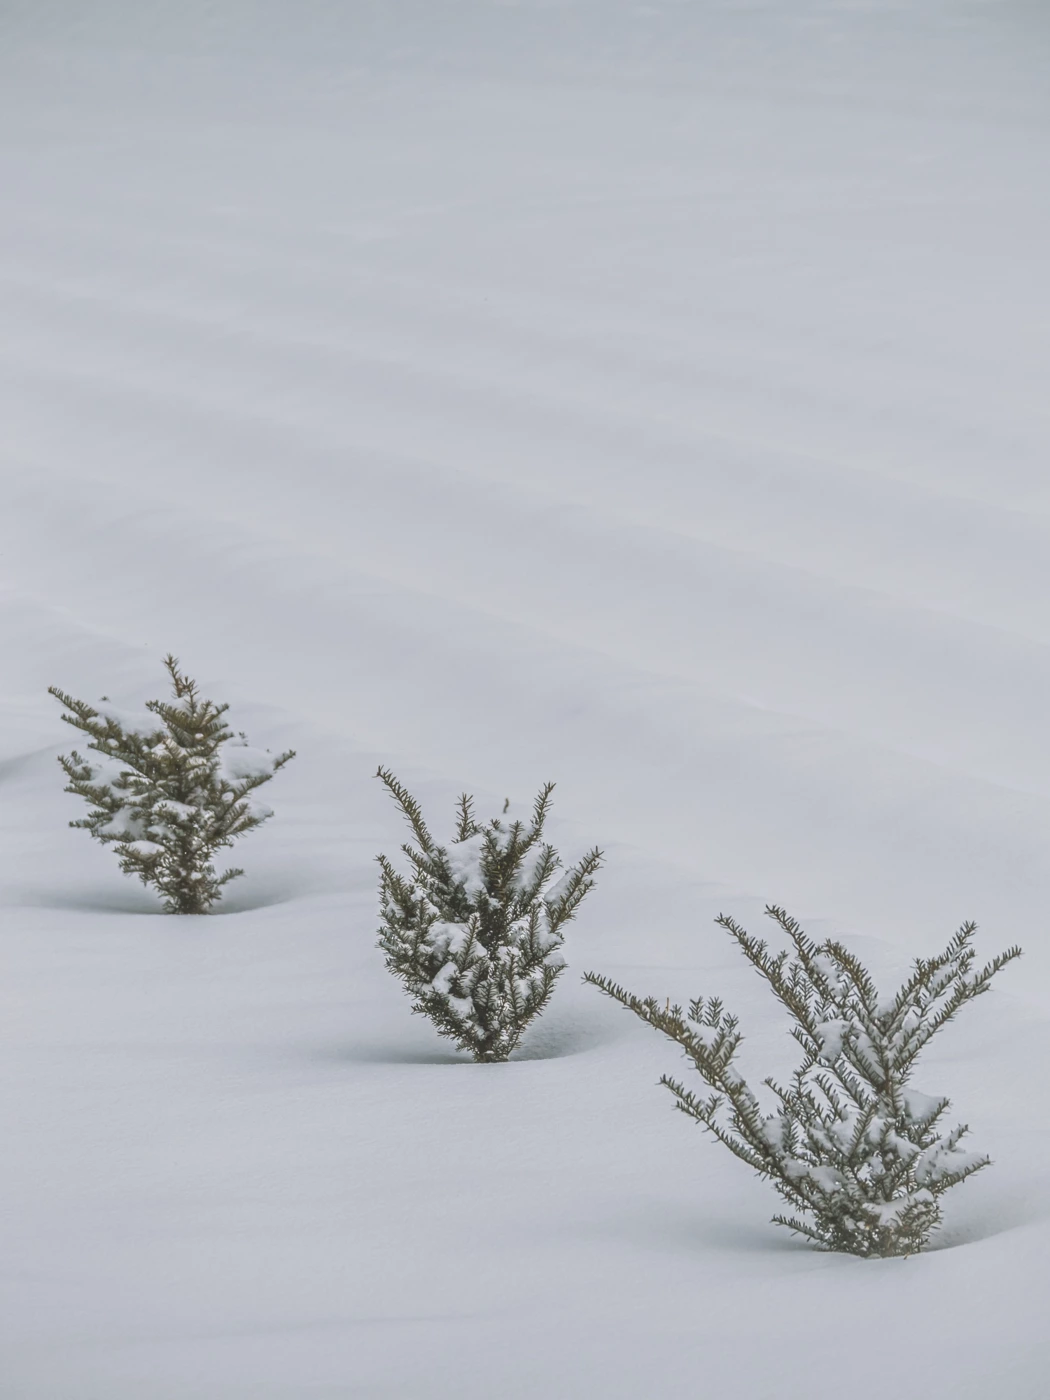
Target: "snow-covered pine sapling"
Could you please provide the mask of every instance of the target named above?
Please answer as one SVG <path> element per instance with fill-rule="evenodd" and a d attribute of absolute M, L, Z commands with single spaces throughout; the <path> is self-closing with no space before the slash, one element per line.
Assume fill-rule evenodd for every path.
<path fill-rule="evenodd" d="M 387 769 L 377 771 L 408 822 L 415 840 L 401 846 L 410 866 L 408 875 L 400 874 L 385 855 L 380 855 L 381 927 L 378 940 L 389 970 L 403 982 L 417 1012 L 428 1017 L 440 1033 L 481 1062 L 506 1061 L 528 1026 L 543 1011 L 565 966 L 561 950 L 564 929 L 591 888 L 602 857 L 596 848 L 559 876 L 561 862 L 556 851 L 541 839 L 554 784 L 544 785 L 535 802 L 530 821 L 492 819 L 484 826 L 474 819 L 471 797 L 460 797 L 455 835 L 449 845 L 439 845 L 428 830 L 417 802 Z"/>
<path fill-rule="evenodd" d="M 675 1107 L 695 1120 L 775 1187 L 792 1212 L 773 1219 L 822 1248 L 870 1258 L 907 1255 L 922 1250 L 941 1221 L 940 1196 L 989 1164 L 989 1158 L 961 1149 L 967 1126 L 945 1127 L 948 1098 L 926 1096 L 909 1087 L 914 1064 L 921 1051 L 966 1003 L 985 992 L 996 972 L 1021 954 L 1014 946 L 975 971 L 974 923 L 964 923 L 941 955 L 915 961 L 910 975 L 893 997 L 882 1000 L 865 966 L 838 941 L 813 942 L 783 909 L 771 905 L 765 912 L 788 938 L 791 948 L 774 953 L 725 914 L 717 918 L 792 1017 L 791 1033 L 802 1048 L 802 1060 L 786 1087 L 766 1078 L 776 1108 L 767 1113 L 736 1067 L 735 1056 L 742 1039 L 737 1022 L 716 997 L 695 999 L 687 1010 L 634 996 L 605 977 L 587 973 L 585 979 L 680 1045 L 711 1093 L 700 1097 L 667 1075 L 660 1080 L 675 1097 Z"/>
<path fill-rule="evenodd" d="M 183 674 L 171 654 L 164 661 L 174 691 L 171 701 L 147 700 L 145 713 L 130 713 L 113 706 L 105 697 L 92 707 L 54 687 L 48 689 L 66 709 L 61 719 L 90 736 L 87 747 L 100 756 L 90 763 L 75 751 L 58 759 L 69 782 L 65 790 L 85 798 L 91 809 L 88 816 L 69 825 L 86 829 L 100 842 L 114 845 L 122 870 L 157 890 L 168 914 L 204 914 L 221 896 L 223 886 L 245 872 L 235 868 L 218 874 L 213 863 L 216 852 L 260 825 L 273 814 L 252 795 L 295 755 L 293 750 L 277 755 L 249 747 L 244 734 L 236 736 L 223 719 L 229 707 L 201 698 L 195 682 Z"/>

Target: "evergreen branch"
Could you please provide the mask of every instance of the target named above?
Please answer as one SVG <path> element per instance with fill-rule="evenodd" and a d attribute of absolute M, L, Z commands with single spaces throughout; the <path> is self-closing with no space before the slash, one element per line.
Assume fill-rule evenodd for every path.
<path fill-rule="evenodd" d="M 397 803 L 403 815 L 408 822 L 419 846 L 425 853 L 430 854 L 434 848 L 434 843 L 423 819 L 421 810 L 417 801 L 399 781 L 392 772 L 379 765 L 376 776 L 382 781 Z"/>
<path fill-rule="evenodd" d="M 461 842 L 467 840 L 479 833 L 480 829 L 474 817 L 473 808 L 473 798 L 464 792 L 459 798 L 458 809 L 458 817 L 455 840 Z"/>
<path fill-rule="evenodd" d="M 556 784 L 549 780 L 541 788 L 534 803 L 532 817 L 532 823 L 530 845 L 542 835 L 545 822 L 550 810 L 552 799 L 552 794 Z"/>
<path fill-rule="evenodd" d="M 544 1010 L 563 970 L 560 925 L 573 915 L 593 882 L 596 852 L 585 858 L 551 897 L 548 886 L 561 863 L 554 848 L 543 843 L 535 850 L 549 806 L 551 783 L 540 791 L 531 827 L 516 819 L 506 825 L 496 816 L 483 826 L 476 821 L 472 799 L 465 793 L 458 802 L 454 841 L 445 847 L 433 840 L 417 803 L 387 769 L 378 772 L 408 820 L 417 841 L 401 846 L 410 870 L 401 876 L 385 856 L 380 857 L 380 928 L 377 940 L 391 972 L 401 979 L 416 1011 L 429 1017 L 437 1030 L 479 1061 L 504 1061 L 515 1049 L 529 1023 Z"/>
<path fill-rule="evenodd" d="M 154 728 L 128 727 L 112 712 L 105 713 L 52 686 L 50 691 L 68 711 L 61 718 L 90 735 L 89 747 L 104 757 L 101 765 L 90 765 L 76 752 L 58 757 L 70 791 L 89 803 L 89 816 L 70 824 L 86 829 L 101 843 L 114 845 L 120 868 L 158 890 L 166 912 L 201 914 L 219 899 L 224 886 L 244 873 L 238 867 L 219 876 L 212 862 L 214 854 L 269 818 L 268 811 L 252 808 L 246 799 L 295 755 L 290 749 L 238 781 L 228 781 L 220 771 L 220 749 L 233 735 L 222 717 L 229 708 L 200 698 L 195 682 L 181 672 L 177 660 L 170 655 L 165 662 L 176 703 L 147 700 L 146 712 L 157 720 Z"/>
<path fill-rule="evenodd" d="M 784 910 L 770 905 L 766 911 L 787 937 L 790 947 L 775 953 L 725 914 L 717 919 L 793 1018 L 791 1032 L 803 1054 L 787 1088 L 770 1078 L 764 1081 L 778 1108 L 768 1116 L 732 1063 L 741 1039 L 737 1023 L 716 997 L 691 1001 L 687 1021 L 679 1007 L 652 997 L 638 998 L 607 977 L 588 972 L 583 979 L 680 1045 L 712 1093 L 701 1098 L 667 1075 L 660 1081 L 674 1096 L 676 1110 L 686 1113 L 762 1176 L 801 1214 L 773 1218 L 820 1247 L 868 1257 L 903 1256 L 923 1248 L 941 1221 L 939 1197 L 989 1164 L 989 1158 L 959 1151 L 965 1124 L 945 1133 L 941 1125 L 951 1102 L 945 1097 L 926 1101 L 906 1087 L 920 1048 L 968 1002 L 985 991 L 994 975 L 1020 954 L 1014 946 L 974 973 L 973 924 L 964 924 L 941 955 L 916 961 L 909 977 L 889 1004 L 881 1004 L 871 973 L 849 949 L 831 939 L 817 946 Z"/>
<path fill-rule="evenodd" d="M 547 901 L 547 908 L 552 929 L 557 929 L 574 918 L 579 905 L 596 883 L 595 876 L 604 858 L 601 850 L 594 848 L 583 857 L 576 867 L 570 872 L 560 896 L 556 900 Z"/>

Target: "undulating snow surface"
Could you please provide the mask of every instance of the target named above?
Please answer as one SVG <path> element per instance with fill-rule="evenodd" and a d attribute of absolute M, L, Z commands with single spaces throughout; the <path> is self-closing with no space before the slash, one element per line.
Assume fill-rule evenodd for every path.
<path fill-rule="evenodd" d="M 1047 1309 L 1050 1003 L 1050 47 L 1046 4 L 520 0 L 230 0 L 7 0 L 0 9 L 0 1000 L 3 1400 L 310 1400 L 314 1397 L 657 1400 L 680 1394 L 748 1400 L 1042 1400 L 1050 1391 Z M 845 934 L 888 983 L 973 916 L 989 953 L 1020 940 L 1027 955 L 931 1049 L 915 1089 L 947 1094 L 995 1165 L 953 1196 L 939 1249 L 901 1262 L 820 1256 L 768 1224 L 775 1194 L 671 1108 L 656 1078 L 683 1068 L 672 1047 L 578 982 L 589 966 L 660 997 L 720 992 L 743 1019 L 749 1073 L 784 1072 L 794 1048 L 758 981 L 711 922 L 721 909 L 757 926 L 765 901 L 784 903 L 814 934 Z M 410 1010 L 375 949 L 375 854 L 402 839 L 398 816 L 372 773 L 381 761 L 408 783 L 443 836 L 464 787 L 487 815 L 557 779 L 552 836 L 569 861 L 600 843 L 608 866 L 570 934 L 559 997 L 509 1066 L 461 1063 Z M 265 793 L 277 816 L 235 853 L 248 870 L 214 918 L 169 918 L 81 831 L 54 758 L 70 744 L 47 684 L 134 710 L 162 690 L 168 649 L 259 745 L 300 751 Z"/>

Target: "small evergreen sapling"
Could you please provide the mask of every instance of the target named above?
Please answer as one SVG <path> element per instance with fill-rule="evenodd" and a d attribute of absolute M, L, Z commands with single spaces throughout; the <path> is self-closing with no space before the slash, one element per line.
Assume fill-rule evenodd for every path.
<path fill-rule="evenodd" d="M 785 1088 L 770 1079 L 764 1081 L 776 1101 L 775 1111 L 767 1114 L 733 1063 L 742 1038 L 737 1021 L 716 997 L 695 999 L 684 1016 L 680 1007 L 635 997 L 605 977 L 587 972 L 585 979 L 680 1045 L 712 1093 L 700 1097 L 667 1075 L 660 1080 L 674 1095 L 676 1108 L 694 1119 L 774 1186 L 793 1212 L 773 1219 L 823 1249 L 868 1257 L 906 1256 L 923 1248 L 941 1221 L 940 1196 L 989 1164 L 989 1159 L 960 1148 L 967 1126 L 944 1127 L 949 1099 L 924 1095 L 909 1087 L 913 1066 L 920 1052 L 966 1003 L 985 992 L 996 972 L 1021 954 L 1014 946 L 975 972 L 974 923 L 964 924 L 940 956 L 915 961 L 912 972 L 894 996 L 883 1001 L 864 965 L 840 943 L 830 940 L 818 945 L 781 909 L 771 905 L 766 911 L 790 941 L 791 949 L 774 953 L 727 916 L 717 918 L 793 1018 L 791 1032 L 803 1050 L 802 1061 Z"/>
<path fill-rule="evenodd" d="M 91 763 L 75 751 L 58 759 L 69 782 L 65 790 L 82 797 L 90 804 L 89 816 L 69 824 L 89 831 L 99 842 L 115 845 L 121 869 L 159 891 L 168 914 L 204 914 L 221 897 L 222 887 L 245 872 L 238 868 L 218 874 L 213 863 L 215 853 L 268 819 L 273 813 L 251 796 L 294 756 L 294 750 L 272 757 L 269 752 L 250 748 L 243 733 L 235 737 L 223 718 L 229 707 L 201 698 L 195 682 L 183 674 L 171 654 L 163 660 L 172 682 L 172 701 L 147 700 L 145 715 L 116 709 L 105 697 L 93 707 L 51 686 L 48 691 L 67 709 L 61 719 L 89 735 L 88 747 L 101 757 Z"/>
<path fill-rule="evenodd" d="M 425 823 L 418 803 L 387 769 L 377 771 L 408 822 L 415 841 L 401 846 L 410 864 L 409 876 L 400 875 L 385 855 L 379 855 L 381 912 L 379 943 L 390 971 L 402 981 L 413 1002 L 413 1010 L 428 1017 L 440 1033 L 481 1062 L 506 1061 L 528 1026 L 543 1011 L 565 966 L 561 951 L 564 929 L 595 882 L 602 855 L 596 848 L 558 878 L 561 862 L 555 850 L 541 839 L 554 784 L 545 784 L 535 802 L 531 822 L 491 820 L 484 826 L 475 820 L 470 796 L 460 797 L 455 837 L 447 847 L 436 843 Z"/>

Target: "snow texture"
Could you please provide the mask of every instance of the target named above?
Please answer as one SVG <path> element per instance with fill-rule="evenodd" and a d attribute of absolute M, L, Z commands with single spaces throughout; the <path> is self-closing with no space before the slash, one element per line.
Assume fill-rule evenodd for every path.
<path fill-rule="evenodd" d="M 1043 1400 L 1048 1388 L 1050 945 L 1043 934 L 1050 876 L 1050 441 L 1045 372 L 1050 359 L 1050 8 L 1023 0 L 757 3 L 242 0 L 8 0 L 0 9 L 0 824 L 0 1121 L 0 1392 L 14 1400 L 643 1399 L 694 1392 L 763 1400 L 865 1400 L 900 1395 Z M 717 991 L 748 1028 L 742 1068 L 790 1067 L 794 1047 L 752 971 L 736 966 L 712 920 L 726 906 L 751 921 L 775 898 L 818 934 L 850 938 L 883 987 L 970 916 L 986 953 L 1020 940 L 1026 961 L 929 1048 L 920 1083 L 945 1094 L 994 1164 L 947 1198 L 943 1249 L 880 1263 L 815 1254 L 769 1225 L 769 1188 L 664 1105 L 653 1081 L 682 1068 L 675 1050 L 574 979 L 584 965 L 679 998 Z M 431 813 L 471 790 L 483 812 L 558 780 L 550 837 L 561 851 L 604 847 L 603 876 L 566 938 L 570 972 L 520 1057 L 503 1066 L 460 1064 L 408 1005 L 375 949 L 375 852 L 396 849 L 403 827 L 371 773 L 389 763 Z M 171 649 L 261 747 L 299 750 L 220 916 L 164 917 L 100 846 L 64 825 L 77 811 L 53 759 L 69 746 L 47 684 L 135 709 Z M 819 1365 L 799 1354 L 819 1318 Z"/>

